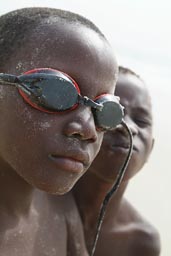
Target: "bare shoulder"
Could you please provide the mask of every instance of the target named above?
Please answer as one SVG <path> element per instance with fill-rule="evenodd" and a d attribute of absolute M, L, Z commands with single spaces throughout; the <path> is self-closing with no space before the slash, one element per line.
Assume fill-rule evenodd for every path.
<path fill-rule="evenodd" d="M 59 252 L 54 255 L 66 255 L 70 256 L 71 255 L 78 256 L 82 255 L 83 256 L 88 256 L 87 250 L 86 248 L 83 229 L 81 219 L 75 202 L 71 192 L 64 195 L 57 196 L 50 194 L 46 195 L 47 200 L 46 201 L 38 195 L 36 202 L 36 207 L 39 203 L 39 211 L 41 214 L 40 218 L 38 218 L 42 220 L 40 227 L 41 226 L 45 233 L 44 236 L 45 237 L 47 246 L 51 245 L 52 248 L 52 238 L 54 243 L 53 249 L 54 248 L 59 251 Z M 45 224 L 43 223 L 48 223 L 48 227 L 44 228 Z M 52 255 L 51 253 L 46 255 Z M 40 255 L 45 255 L 44 253 Z M 47 235 L 48 232 L 48 237 Z"/>
<path fill-rule="evenodd" d="M 112 256 L 114 255 L 119 256 L 160 256 L 160 237 L 158 232 L 154 226 L 152 225 L 144 218 L 141 215 L 127 200 L 123 199 L 120 209 L 114 219 L 111 211 L 105 220 L 103 225 L 101 234 L 99 238 L 98 246 L 97 247 L 95 256 L 101 256 L 105 255 Z"/>
<path fill-rule="evenodd" d="M 155 227 L 147 220 L 135 209 L 133 205 L 124 198 L 123 199 L 122 204 L 119 212 L 118 213 L 118 219 L 117 223 L 118 227 L 118 231 L 122 233 L 124 239 L 128 239 L 130 242 L 130 244 L 128 244 L 128 248 L 130 248 L 131 254 L 127 254 L 133 256 L 133 255 L 146 256 L 156 256 L 160 255 L 160 237 L 159 233 Z"/>

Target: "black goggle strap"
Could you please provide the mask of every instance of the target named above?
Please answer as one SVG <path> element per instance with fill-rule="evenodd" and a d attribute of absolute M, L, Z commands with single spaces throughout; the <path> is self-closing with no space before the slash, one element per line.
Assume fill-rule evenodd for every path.
<path fill-rule="evenodd" d="M 17 76 L 13 75 L 0 73 L 0 84 L 6 85 L 10 85 L 15 86 L 19 89 L 20 89 L 26 93 L 27 95 L 32 96 L 30 95 L 35 95 L 35 94 L 34 90 L 30 88 L 22 82 L 20 80 Z"/>
<path fill-rule="evenodd" d="M 0 84 L 15 85 L 13 84 L 17 83 L 17 76 L 8 74 L 0 73 Z"/>
<path fill-rule="evenodd" d="M 111 198 L 117 191 L 121 183 L 124 176 L 125 172 L 130 160 L 132 154 L 133 144 L 132 132 L 131 131 L 123 119 L 121 124 L 122 124 L 128 133 L 130 141 L 130 144 L 128 153 L 126 158 L 123 164 L 118 173 L 115 181 L 112 187 L 106 195 L 101 205 L 101 209 L 100 210 L 98 219 L 97 223 L 95 236 L 92 249 L 90 256 L 93 256 L 95 252 L 96 246 L 101 228 L 104 218 L 106 211 L 107 206 Z"/>

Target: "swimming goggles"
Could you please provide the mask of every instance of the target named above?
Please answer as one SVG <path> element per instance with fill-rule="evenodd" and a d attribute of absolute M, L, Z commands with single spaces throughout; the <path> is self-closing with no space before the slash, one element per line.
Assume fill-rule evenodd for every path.
<path fill-rule="evenodd" d="M 46 68 L 39 68 L 27 72 L 22 75 L 18 76 L 12 75 L 10 74 L 0 73 L 0 84 L 5 85 L 13 85 L 17 87 L 20 94 L 28 104 L 37 109 L 44 112 L 49 113 L 58 113 L 66 111 L 73 110 L 78 107 L 79 104 L 91 107 L 95 122 L 96 127 L 101 129 L 106 130 L 114 129 L 117 125 L 121 123 L 124 114 L 122 105 L 119 102 L 119 98 L 111 94 L 103 94 L 97 97 L 93 100 L 86 96 L 82 96 L 78 84 L 70 76 L 60 71 L 54 69 Z"/>

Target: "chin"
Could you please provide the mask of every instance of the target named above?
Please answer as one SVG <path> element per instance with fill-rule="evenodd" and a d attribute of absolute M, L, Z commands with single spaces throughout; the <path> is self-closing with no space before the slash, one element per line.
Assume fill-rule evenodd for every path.
<path fill-rule="evenodd" d="M 73 187 L 77 181 L 77 180 L 70 180 L 67 182 L 63 182 L 63 185 L 61 181 L 60 185 L 59 183 L 57 184 L 52 183 L 54 184 L 41 183 L 40 185 L 40 183 L 36 186 L 35 186 L 36 188 L 49 194 L 56 195 L 63 195 L 69 192 Z"/>
<path fill-rule="evenodd" d="M 134 168 L 130 169 L 130 168 L 126 170 L 123 180 L 126 181 L 128 181 L 132 179 L 140 170 L 140 168 L 136 169 L 132 169 Z"/>
<path fill-rule="evenodd" d="M 58 188 L 58 190 L 52 190 L 47 192 L 47 193 L 55 195 L 64 195 L 69 192 L 70 192 L 71 188 L 72 190 L 73 184 L 72 186 L 70 185 L 71 186 L 61 187 L 63 188 Z"/>

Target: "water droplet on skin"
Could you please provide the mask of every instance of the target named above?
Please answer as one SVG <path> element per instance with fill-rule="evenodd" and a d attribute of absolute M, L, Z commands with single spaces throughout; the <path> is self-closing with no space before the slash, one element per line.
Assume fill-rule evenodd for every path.
<path fill-rule="evenodd" d="M 22 62 L 18 62 L 18 64 L 16 66 L 16 70 L 17 70 L 21 71 L 23 67 L 23 66 Z"/>

